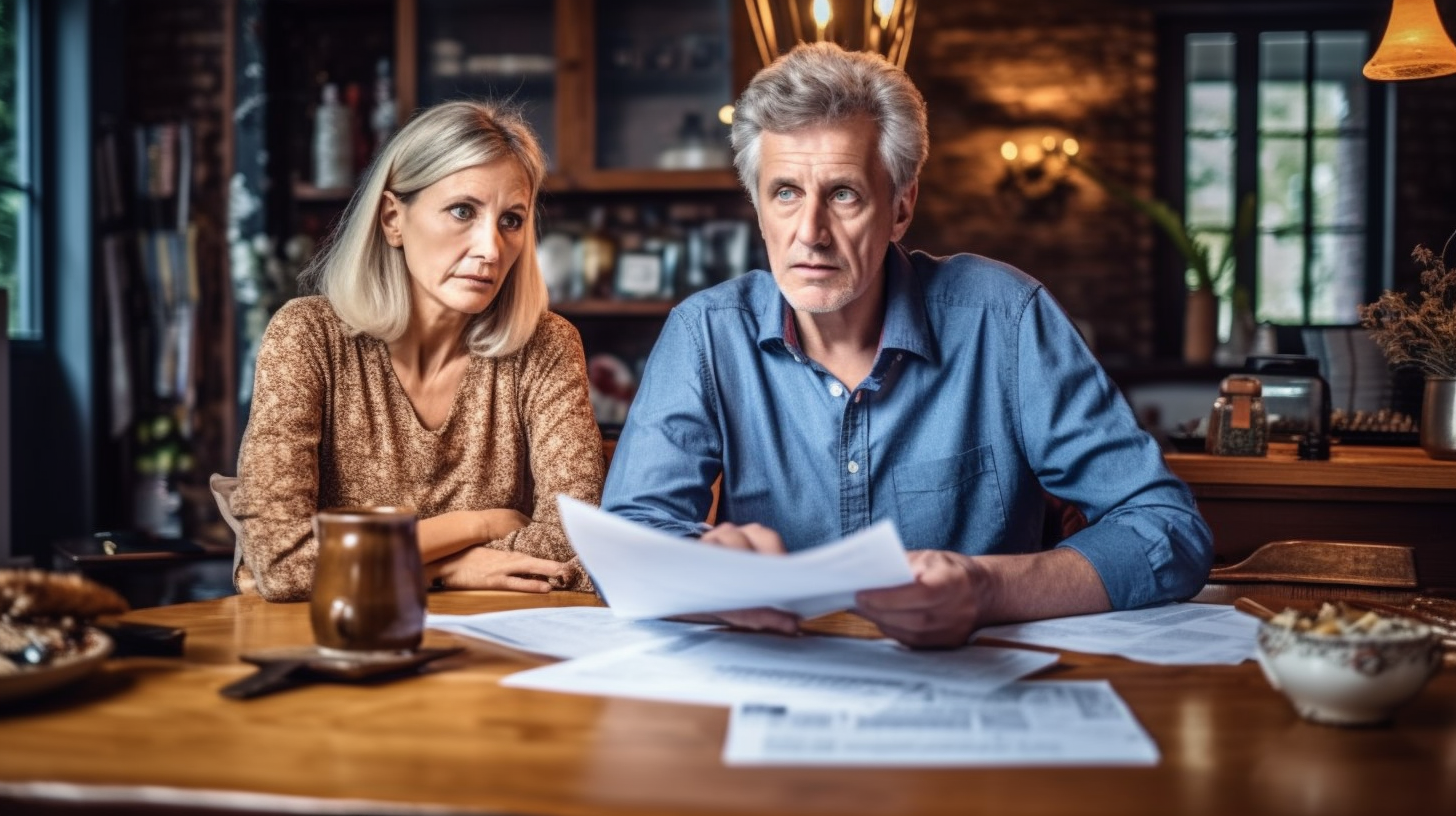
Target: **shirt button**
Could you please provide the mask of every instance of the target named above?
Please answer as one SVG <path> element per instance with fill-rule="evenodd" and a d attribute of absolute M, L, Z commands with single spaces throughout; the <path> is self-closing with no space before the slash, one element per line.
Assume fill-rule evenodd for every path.
<path fill-rule="evenodd" d="M 854 474 L 859 471 L 859 465 L 854 461 L 850 461 L 847 466 L 848 473 Z"/>
<path fill-rule="evenodd" d="M 896 357 L 895 358 L 896 362 L 902 361 L 903 359 L 903 353 L 897 353 Z"/>
<path fill-rule="evenodd" d="M 829 386 L 829 391 L 831 395 L 837 398 L 843 395 L 844 391 L 841 385 L 837 383 L 834 383 Z"/>

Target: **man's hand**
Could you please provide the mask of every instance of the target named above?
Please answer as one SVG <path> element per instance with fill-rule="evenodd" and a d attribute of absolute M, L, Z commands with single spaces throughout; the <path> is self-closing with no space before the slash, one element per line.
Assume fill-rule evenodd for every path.
<path fill-rule="evenodd" d="M 702 542 L 727 548 L 769 555 L 784 555 L 786 551 L 782 539 L 776 531 L 759 524 L 751 524 L 740 526 L 730 523 L 722 523 L 701 535 Z M 720 612 L 709 615 L 686 616 L 681 619 L 705 622 L 724 622 L 736 628 L 758 631 L 767 631 L 790 635 L 798 634 L 799 628 L 799 617 L 780 610 L 765 608 L 753 608 Z"/>
<path fill-rule="evenodd" d="M 916 550 L 906 554 L 916 581 L 902 586 L 861 592 L 856 595 L 856 611 L 877 625 L 884 634 L 912 648 L 952 648 L 964 645 L 980 623 L 988 604 L 991 581 L 988 571 L 973 558 L 956 553 L 936 550 Z"/>
<path fill-rule="evenodd" d="M 562 577 L 567 568 L 565 564 L 520 553 L 496 550 L 481 546 L 475 546 L 440 561 L 428 569 L 431 578 L 439 576 L 447 589 L 504 590 L 538 593 L 549 593 L 553 589 L 547 579 Z"/>

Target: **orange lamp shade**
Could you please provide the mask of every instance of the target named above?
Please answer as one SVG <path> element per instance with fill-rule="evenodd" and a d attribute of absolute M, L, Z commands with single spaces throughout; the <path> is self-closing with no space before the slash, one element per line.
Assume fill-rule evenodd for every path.
<path fill-rule="evenodd" d="M 1387 28 L 1377 50 L 1364 67 L 1363 76 L 1375 80 L 1404 80 L 1436 77 L 1456 73 L 1456 48 L 1443 26 L 1434 0 L 1394 0 Z"/>

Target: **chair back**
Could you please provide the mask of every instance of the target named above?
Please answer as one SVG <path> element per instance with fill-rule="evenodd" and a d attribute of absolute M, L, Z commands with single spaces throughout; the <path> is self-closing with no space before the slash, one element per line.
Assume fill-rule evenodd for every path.
<path fill-rule="evenodd" d="M 1342 598 L 1399 601 L 1413 597 L 1420 590 L 1413 546 L 1318 540 L 1285 540 L 1266 543 L 1239 563 L 1211 569 L 1206 588 L 1195 600 L 1209 601 L 1228 600 L 1246 594 L 1274 594 L 1293 599 L 1329 600 Z"/>

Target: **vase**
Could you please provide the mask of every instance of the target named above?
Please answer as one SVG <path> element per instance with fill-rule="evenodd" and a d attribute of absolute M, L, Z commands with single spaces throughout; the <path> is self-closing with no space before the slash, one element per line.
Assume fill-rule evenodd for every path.
<path fill-rule="evenodd" d="M 1427 455 L 1435 459 L 1456 460 L 1456 378 L 1446 377 L 1428 377 L 1425 384 L 1420 429 L 1420 442 Z"/>
<path fill-rule="evenodd" d="M 1217 344 L 1218 300 L 1212 289 L 1189 289 L 1186 302 L 1183 357 L 1186 364 L 1197 366 L 1206 366 L 1212 363 Z"/>

